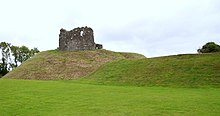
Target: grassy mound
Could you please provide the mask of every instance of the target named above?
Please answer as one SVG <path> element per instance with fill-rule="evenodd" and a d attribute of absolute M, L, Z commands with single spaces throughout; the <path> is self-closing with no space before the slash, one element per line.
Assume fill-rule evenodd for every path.
<path fill-rule="evenodd" d="M 33 58 L 29 59 L 20 66 L 3 77 L 3 78 L 7 78 L 28 79 L 33 79 L 46 80 L 75 79 L 85 76 L 96 70 L 101 66 L 106 63 L 114 61 L 116 61 L 124 59 L 137 59 L 146 58 L 142 55 L 133 53 L 125 53 L 115 52 L 104 50 L 98 50 L 82 51 L 64 52 L 53 50 L 49 51 L 46 51 L 39 53 L 35 56 Z"/>
<path fill-rule="evenodd" d="M 164 57 L 153 58 L 134 60 L 123 60 L 106 64 L 90 75 L 84 78 L 83 81 L 88 81 L 86 82 L 109 84 L 107 83 L 114 84 L 119 84 L 136 85 L 141 86 L 139 85 L 155 86 L 153 85 L 162 86 L 179 86 L 184 87 L 210 86 L 220 87 L 220 53 L 216 53 L 212 54 L 179 55 Z"/>
<path fill-rule="evenodd" d="M 81 51 L 67 52 L 62 52 L 53 50 L 40 53 L 25 62 L 20 66 L 3 77 L 4 78 L 30 79 L 49 80 L 60 80 L 79 79 L 78 81 L 85 83 L 106 84 L 128 85 L 147 86 L 167 86 L 176 87 L 174 86 L 183 87 L 190 87 L 207 86 L 220 87 L 220 53 L 206 54 L 193 54 L 177 55 L 164 57 L 150 58 L 146 58 L 142 55 L 131 53 L 125 53 L 115 52 L 104 50 Z"/>

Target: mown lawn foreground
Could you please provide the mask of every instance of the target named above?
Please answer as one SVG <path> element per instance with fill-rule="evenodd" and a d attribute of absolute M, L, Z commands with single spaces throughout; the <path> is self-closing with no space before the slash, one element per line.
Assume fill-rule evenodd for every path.
<path fill-rule="evenodd" d="M 220 114 L 220 88 L 211 88 L 207 87 L 199 88 L 183 88 L 161 87 L 147 87 L 125 86 L 101 85 L 89 84 L 81 83 L 78 81 L 50 81 L 16 80 L 0 79 L 0 116 L 41 115 L 54 115 L 58 116 L 69 115 L 90 115 L 88 116 L 95 115 L 93 116 L 102 115 L 114 115 L 112 116 L 122 115 L 181 115 L 216 116 Z"/>

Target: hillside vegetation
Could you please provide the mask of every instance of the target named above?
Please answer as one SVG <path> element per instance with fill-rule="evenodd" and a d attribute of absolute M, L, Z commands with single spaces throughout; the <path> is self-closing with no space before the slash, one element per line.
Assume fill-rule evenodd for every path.
<path fill-rule="evenodd" d="M 91 83 L 109 84 L 136 85 L 141 86 L 145 85 L 150 86 L 155 86 L 153 85 L 162 86 L 173 86 L 190 87 L 207 86 L 211 86 L 220 87 L 220 53 L 214 53 L 212 54 L 194 54 L 169 56 L 165 57 L 151 58 L 135 60 L 123 60 L 106 64 L 90 75 L 82 79 Z"/>
<path fill-rule="evenodd" d="M 18 67 L 3 77 L 4 78 L 28 79 L 47 80 L 57 80 L 66 79 L 64 80 L 72 79 L 76 79 L 87 75 L 96 70 L 101 66 L 106 63 L 114 61 L 116 61 L 124 59 L 141 59 L 146 57 L 144 56 L 139 54 L 131 53 L 126 53 L 114 52 L 106 50 L 98 50 L 80 51 L 64 52 L 56 50 L 50 50 L 52 51 L 47 51 L 41 52 L 36 55 L 32 58 L 29 59 L 23 63 Z"/>
<path fill-rule="evenodd" d="M 220 87 L 220 53 L 200 54 L 191 54 L 168 56 L 164 57 L 150 58 L 145 58 L 143 55 L 131 53 L 125 53 L 115 52 L 104 50 L 81 51 L 69 52 L 63 52 L 54 50 L 38 53 L 37 55 L 23 63 L 23 64 L 3 77 L 4 78 L 30 79 L 45 80 L 66 80 L 73 79 L 83 83 L 108 84 L 125 85 L 148 86 L 167 86 L 190 87 L 207 86 Z"/>
<path fill-rule="evenodd" d="M 8 116 L 39 115 L 46 116 L 51 115 L 95 116 L 99 115 L 104 116 L 118 116 L 122 115 L 131 116 L 161 115 L 194 116 L 216 116 L 220 114 L 220 53 L 210 54 L 181 55 L 153 58 L 146 58 L 142 55 L 127 53 L 120 53 L 103 50 L 88 51 L 68 52 L 61 52 L 54 50 L 42 52 L 31 58 L 14 70 L 9 73 L 0 80 L 0 116 Z M 23 79 L 35 79 L 33 80 L 21 80 Z M 42 81 L 51 79 L 53 81 Z"/>

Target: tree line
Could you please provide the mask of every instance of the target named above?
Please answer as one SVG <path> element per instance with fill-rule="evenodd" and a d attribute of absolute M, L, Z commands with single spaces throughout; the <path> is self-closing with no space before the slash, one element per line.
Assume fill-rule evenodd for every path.
<path fill-rule="evenodd" d="M 1 55 L 0 64 L 0 77 L 5 75 L 6 74 L 11 70 L 19 66 L 19 64 L 20 64 L 33 56 L 37 53 L 40 52 L 37 48 L 29 49 L 29 48 L 25 46 L 20 46 L 22 47 L 12 45 L 9 43 L 5 42 L 1 42 L 0 45 L 0 54 L 1 52 L 0 57 Z"/>

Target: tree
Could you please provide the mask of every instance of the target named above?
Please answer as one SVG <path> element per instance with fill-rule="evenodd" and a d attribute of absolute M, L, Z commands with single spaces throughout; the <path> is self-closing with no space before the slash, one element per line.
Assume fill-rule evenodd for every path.
<path fill-rule="evenodd" d="M 31 55 L 29 54 L 31 54 L 29 49 L 25 46 L 21 46 L 19 49 L 19 56 L 18 61 L 22 63 L 23 62 L 27 60 L 27 59 L 31 57 Z"/>
<path fill-rule="evenodd" d="M 220 52 L 220 46 L 217 44 L 213 42 L 209 42 L 205 44 L 205 46 L 204 44 L 202 48 L 197 50 L 198 53 L 209 53 L 216 52 Z"/>
<path fill-rule="evenodd" d="M 40 52 L 37 48 L 34 48 L 30 50 L 30 55 L 33 56 L 37 53 Z"/>
<path fill-rule="evenodd" d="M 36 48 L 29 50 L 28 47 L 24 46 L 22 46 L 19 48 L 18 57 L 18 61 L 21 63 L 25 61 L 33 56 L 40 51 Z"/>
<path fill-rule="evenodd" d="M 19 55 L 19 50 L 20 50 L 18 46 L 11 46 L 11 50 L 12 54 L 14 57 L 14 63 L 16 64 L 11 66 L 13 67 L 17 67 L 18 65 L 19 59 L 18 61 Z"/>
<path fill-rule="evenodd" d="M 40 52 L 37 48 L 29 49 L 29 48 L 25 46 L 20 46 L 22 47 L 12 45 L 12 47 L 10 43 L 2 42 L 0 44 L 1 59 L 0 66 L 0 75 L 4 76 L 6 74 L 12 69 L 16 68 L 17 66 L 18 68 L 19 63 L 21 63 L 25 61 L 33 56 L 37 53 Z"/>
<path fill-rule="evenodd" d="M 1 62 L 2 60 L 0 67 L 1 65 L 0 69 L 0 73 L 3 75 L 6 75 L 4 74 L 8 73 L 9 69 L 10 69 L 9 64 L 10 66 L 9 62 L 11 61 L 10 54 L 10 48 L 11 44 L 5 42 L 1 42 L 0 44 L 1 56 L 2 54 Z"/>

